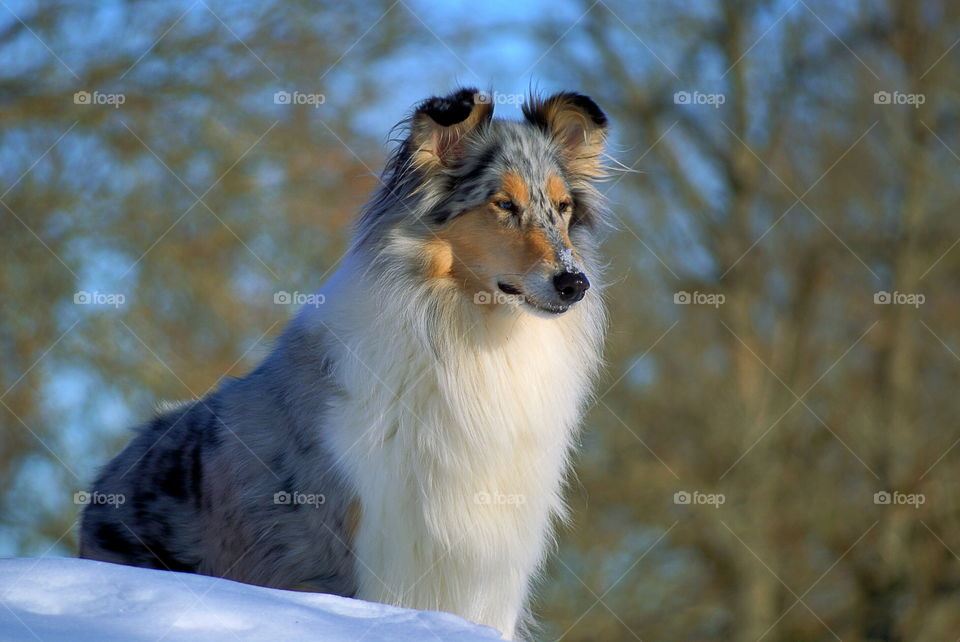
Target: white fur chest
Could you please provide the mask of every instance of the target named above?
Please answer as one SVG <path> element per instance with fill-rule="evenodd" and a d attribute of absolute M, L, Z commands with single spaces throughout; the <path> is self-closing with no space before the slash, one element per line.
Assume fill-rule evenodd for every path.
<path fill-rule="evenodd" d="M 460 345 L 438 357 L 414 336 L 375 326 L 344 340 L 341 366 L 337 373 L 347 392 L 334 409 L 337 420 L 332 421 L 339 456 L 363 470 L 354 470 L 356 482 L 368 477 L 379 486 L 389 478 L 387 487 L 398 493 L 407 493 L 406 508 L 415 500 L 427 511 L 461 511 L 481 522 L 485 512 L 472 509 L 474 501 L 508 501 L 525 504 L 529 509 L 560 508 L 554 496 L 587 385 L 587 376 L 563 332 L 566 324 L 530 317 L 517 319 L 499 345 L 484 347 Z M 437 537 L 448 537 L 442 516 L 436 515 Z"/>
<path fill-rule="evenodd" d="M 334 338 L 335 372 L 344 394 L 335 398 L 323 426 L 339 465 L 359 495 L 362 513 L 356 544 L 360 597 L 412 607 L 452 611 L 511 634 L 527 596 L 527 582 L 542 560 L 552 517 L 563 514 L 561 487 L 573 435 L 598 356 L 587 305 L 557 319 L 543 319 L 527 314 L 505 316 L 466 335 L 455 325 L 439 330 L 408 310 L 384 314 L 384 302 L 359 301 L 352 297 L 349 305 L 329 310 L 320 322 Z M 426 328 L 444 335 L 425 340 Z"/>

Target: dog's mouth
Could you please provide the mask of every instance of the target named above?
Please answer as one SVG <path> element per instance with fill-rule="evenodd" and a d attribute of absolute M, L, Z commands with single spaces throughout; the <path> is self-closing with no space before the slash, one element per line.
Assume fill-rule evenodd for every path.
<path fill-rule="evenodd" d="M 501 282 L 497 282 L 498 288 L 505 294 L 521 298 L 523 304 L 536 311 L 554 315 L 559 315 L 569 310 L 570 306 L 538 301 L 532 299 L 515 286 Z"/>

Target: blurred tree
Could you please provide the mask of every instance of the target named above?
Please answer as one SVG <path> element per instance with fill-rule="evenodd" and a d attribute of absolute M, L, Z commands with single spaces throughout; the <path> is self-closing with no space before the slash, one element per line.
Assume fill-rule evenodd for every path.
<path fill-rule="evenodd" d="M 557 60 L 557 73 L 613 111 L 625 160 L 641 171 L 616 178 L 619 228 L 608 243 L 614 260 L 609 379 L 589 418 L 575 521 L 543 601 L 551 635 L 567 639 L 904 640 L 953 640 L 960 629 L 960 515 L 948 489 L 956 483 L 958 366 L 957 299 L 960 221 L 944 216 L 957 201 L 956 45 L 960 8 L 949 2 L 891 3 L 735 2 L 691 6 L 614 3 L 588 11 Z M 921 507 L 875 505 L 874 492 L 922 493 Z M 721 507 L 675 504 L 676 491 L 724 494 Z M 722 305 L 674 305 L 674 293 L 722 294 Z M 922 306 L 874 304 L 880 292 L 923 295 Z"/>

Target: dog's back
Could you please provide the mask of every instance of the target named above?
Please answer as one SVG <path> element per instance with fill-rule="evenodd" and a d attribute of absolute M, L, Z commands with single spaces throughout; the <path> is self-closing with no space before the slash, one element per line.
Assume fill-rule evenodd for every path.
<path fill-rule="evenodd" d="M 272 358 L 244 379 L 231 379 L 205 398 L 165 410 L 143 427 L 126 448 L 103 469 L 94 486 L 81 523 L 81 557 L 160 569 L 201 573 L 270 587 L 305 589 L 351 596 L 357 591 L 351 547 L 359 515 L 353 493 L 336 472 L 333 459 L 321 440 L 315 422 L 328 398 L 325 366 L 311 351 L 299 351 L 298 329 L 290 328 Z M 311 391 L 311 399 L 289 399 L 300 386 Z M 122 497 L 122 502 L 97 502 L 97 497 Z"/>

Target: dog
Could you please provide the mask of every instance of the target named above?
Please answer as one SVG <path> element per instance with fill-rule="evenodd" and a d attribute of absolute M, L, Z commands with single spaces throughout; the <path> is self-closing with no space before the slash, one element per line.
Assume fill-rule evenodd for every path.
<path fill-rule="evenodd" d="M 527 97 L 520 120 L 495 119 L 488 94 L 467 88 L 422 101 L 402 124 L 399 144 L 387 161 L 378 190 L 359 216 L 350 250 L 322 290 L 324 304 L 304 307 L 291 321 L 266 359 L 245 377 L 227 379 L 204 398 L 163 408 L 99 474 L 94 492 L 125 497 L 123 503 L 86 505 L 81 520 L 80 557 L 117 563 L 211 575 L 269 587 L 318 591 L 413 608 L 446 611 L 499 630 L 507 640 L 528 635 L 530 586 L 544 562 L 557 522 L 565 518 L 563 489 L 580 419 L 599 368 L 606 323 L 597 250 L 606 210 L 596 184 L 603 176 L 608 119 L 591 98 L 574 93 Z"/>

